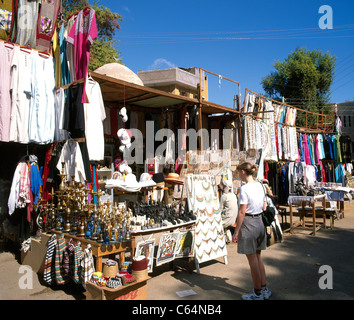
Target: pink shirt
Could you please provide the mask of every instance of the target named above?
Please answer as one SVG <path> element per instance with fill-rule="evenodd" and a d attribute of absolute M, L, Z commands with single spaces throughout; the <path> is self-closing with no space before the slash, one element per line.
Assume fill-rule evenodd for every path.
<path fill-rule="evenodd" d="M 97 30 L 95 10 L 91 8 L 84 11 L 82 9 L 79 13 L 70 31 L 66 41 L 74 46 L 74 58 L 76 75 L 76 79 L 78 80 L 83 78 L 86 79 L 88 68 L 90 53 L 90 48 L 94 40 L 97 36 Z M 82 103 L 86 103 L 86 96 L 87 95 L 83 94 Z M 84 88 L 84 94 L 86 87 L 86 81 L 85 79 Z"/>

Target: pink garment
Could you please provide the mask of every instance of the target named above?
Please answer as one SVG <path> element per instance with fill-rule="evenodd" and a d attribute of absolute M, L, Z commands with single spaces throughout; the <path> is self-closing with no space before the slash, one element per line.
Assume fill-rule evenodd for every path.
<path fill-rule="evenodd" d="M 31 220 L 31 213 L 33 209 L 33 197 L 30 186 L 30 170 L 28 165 L 25 161 L 20 164 L 21 165 L 20 170 L 20 183 L 19 190 L 18 207 L 25 208 L 27 209 L 27 221 L 30 222 Z"/>
<path fill-rule="evenodd" d="M 314 136 L 315 142 L 315 147 L 316 157 L 318 161 L 318 163 L 320 163 L 320 159 L 319 146 L 318 136 L 316 135 Z"/>
<path fill-rule="evenodd" d="M 97 30 L 95 10 L 91 8 L 86 10 L 82 10 L 79 12 L 66 40 L 69 43 L 74 46 L 74 56 L 76 79 L 78 80 L 84 78 L 85 80 L 83 88 L 83 92 L 86 93 L 86 81 L 88 69 L 89 60 L 90 56 L 90 48 L 94 40 L 97 36 Z M 86 94 L 82 94 L 82 103 L 86 103 Z"/>
<path fill-rule="evenodd" d="M 311 165 L 311 159 L 309 151 L 309 147 L 307 139 L 307 135 L 305 134 L 303 135 L 304 147 L 303 145 L 304 150 L 304 154 L 305 162 L 307 165 Z"/>
<path fill-rule="evenodd" d="M 14 52 L 14 44 L 6 43 L 4 41 L 0 41 L 0 97 L 0 141 L 9 142 L 10 136 L 11 111 L 11 107 L 10 84 L 11 84 L 10 77 L 12 61 L 13 56 Z"/>

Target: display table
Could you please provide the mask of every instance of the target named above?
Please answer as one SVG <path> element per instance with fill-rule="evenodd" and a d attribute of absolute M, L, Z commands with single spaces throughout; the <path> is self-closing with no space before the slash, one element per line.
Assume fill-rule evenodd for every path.
<path fill-rule="evenodd" d="M 195 220 L 192 221 L 183 223 L 175 225 L 162 227 L 158 228 L 153 228 L 130 233 L 131 243 L 132 257 L 134 257 L 136 248 L 136 238 L 141 236 L 145 236 L 153 234 L 166 232 L 173 231 L 180 228 L 190 228 L 195 226 L 196 222 Z"/>
<path fill-rule="evenodd" d="M 80 241 L 83 250 L 88 246 L 86 245 L 91 244 L 92 254 L 96 259 L 96 266 L 95 270 L 98 272 L 102 272 L 103 269 L 102 264 L 102 260 L 104 256 L 119 254 L 119 261 L 121 265 L 125 260 L 125 254 L 126 248 L 131 247 L 131 241 L 118 242 L 114 244 L 104 245 L 106 244 L 99 243 L 95 241 L 72 235 L 64 232 L 65 242 L 69 241 L 71 238 L 75 242 Z M 60 231 L 52 230 L 53 233 L 60 234 Z"/>
<path fill-rule="evenodd" d="M 121 286 L 115 289 L 110 288 L 106 287 L 101 287 L 91 282 L 86 282 L 86 300 L 147 300 L 147 281 L 151 278 L 149 277 L 144 280 L 139 281 L 125 286 Z"/>
<path fill-rule="evenodd" d="M 290 232 L 292 232 L 294 227 L 298 227 L 300 225 L 305 228 L 304 220 L 303 219 L 306 213 L 312 215 L 313 229 L 313 235 L 316 235 L 316 231 L 322 227 L 320 225 L 316 225 L 316 212 L 321 213 L 324 218 L 324 224 L 326 217 L 324 213 L 326 206 L 326 195 L 319 195 L 317 196 L 289 196 L 288 201 L 290 208 Z M 300 220 L 297 224 L 293 224 L 293 204 L 301 206 L 300 213 Z M 316 204 L 320 202 L 322 207 L 316 207 Z M 317 209 L 322 209 L 321 211 L 317 211 Z M 305 206 L 308 205 L 308 207 Z"/>

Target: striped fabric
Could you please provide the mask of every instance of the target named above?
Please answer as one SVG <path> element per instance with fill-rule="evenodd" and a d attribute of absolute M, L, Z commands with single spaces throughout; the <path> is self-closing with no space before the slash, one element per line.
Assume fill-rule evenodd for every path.
<path fill-rule="evenodd" d="M 66 243 L 66 247 L 63 254 L 63 266 L 65 277 L 70 277 L 73 275 L 74 263 L 74 247 L 73 240 L 71 239 Z"/>
<path fill-rule="evenodd" d="M 95 271 L 93 258 L 91 246 L 89 243 L 87 247 L 84 251 L 83 258 L 81 263 L 82 269 L 82 283 L 83 285 L 90 280 L 91 276 Z"/>
<path fill-rule="evenodd" d="M 44 281 L 50 285 L 52 284 L 55 279 L 55 264 L 53 263 L 55 260 L 56 239 L 56 236 L 57 235 L 53 234 L 48 241 L 48 245 L 45 259 L 44 272 Z M 54 260 L 53 262 L 53 258 L 54 256 Z"/>
<path fill-rule="evenodd" d="M 81 264 L 83 257 L 84 254 L 81 247 L 81 242 L 79 241 L 78 240 L 77 244 L 74 249 L 74 267 L 73 278 L 74 282 L 79 283 L 80 283 L 81 279 L 81 275 L 82 269 Z"/>
<path fill-rule="evenodd" d="M 63 256 L 65 249 L 65 241 L 64 236 L 61 232 L 58 236 L 56 247 L 55 266 L 55 271 L 57 284 L 64 284 L 65 282 L 63 277 L 64 273 L 63 266 Z"/>

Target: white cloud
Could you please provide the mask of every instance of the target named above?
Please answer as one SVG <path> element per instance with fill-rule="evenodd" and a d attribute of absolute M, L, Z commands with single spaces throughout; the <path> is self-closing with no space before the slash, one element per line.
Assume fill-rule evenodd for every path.
<path fill-rule="evenodd" d="M 163 69 L 167 67 L 168 68 L 177 68 L 177 66 L 173 63 L 163 58 L 158 58 L 157 60 L 156 58 L 152 65 L 149 66 L 148 69 L 149 70 Z"/>

